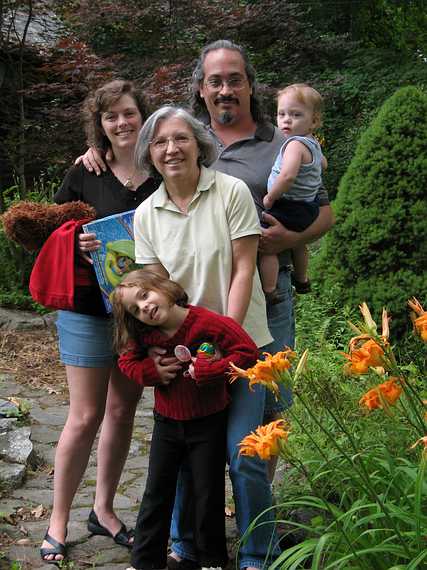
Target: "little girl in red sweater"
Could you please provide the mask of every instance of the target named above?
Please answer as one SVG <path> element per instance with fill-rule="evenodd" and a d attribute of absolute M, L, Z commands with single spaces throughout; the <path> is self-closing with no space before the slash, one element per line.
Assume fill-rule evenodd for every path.
<path fill-rule="evenodd" d="M 113 309 L 116 321 L 115 343 L 119 354 L 119 367 L 126 376 L 144 386 L 155 386 L 154 425 L 150 452 L 148 477 L 137 521 L 132 552 L 133 569 L 162 569 L 166 567 L 168 539 L 179 469 L 184 460 L 190 468 L 193 482 L 193 512 L 188 514 L 194 522 L 194 533 L 198 564 L 203 567 L 224 567 L 228 559 L 226 546 L 224 516 L 227 406 L 229 402 L 226 374 L 231 361 L 242 369 L 253 365 L 258 355 L 258 349 L 246 332 L 232 319 L 200 307 L 188 305 L 186 293 L 178 284 L 152 271 L 144 269 L 128 273 L 112 294 Z M 192 356 L 189 372 L 185 370 L 174 355 L 176 347 L 181 345 L 188 347 Z M 213 358 L 197 356 L 197 348 L 204 343 L 211 343 L 215 348 L 217 356 Z M 149 356 L 149 347 L 159 347 L 167 350 L 163 356 Z"/>

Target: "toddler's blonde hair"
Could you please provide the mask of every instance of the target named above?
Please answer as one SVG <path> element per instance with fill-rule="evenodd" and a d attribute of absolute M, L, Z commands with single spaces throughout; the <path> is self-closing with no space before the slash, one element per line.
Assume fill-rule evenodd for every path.
<path fill-rule="evenodd" d="M 279 90 L 277 94 L 277 101 L 279 101 L 280 97 L 285 94 L 293 94 L 299 102 L 312 108 L 315 122 L 315 128 L 319 128 L 322 124 L 322 118 L 324 103 L 322 97 L 318 91 L 307 84 L 303 83 L 295 83 Z"/>

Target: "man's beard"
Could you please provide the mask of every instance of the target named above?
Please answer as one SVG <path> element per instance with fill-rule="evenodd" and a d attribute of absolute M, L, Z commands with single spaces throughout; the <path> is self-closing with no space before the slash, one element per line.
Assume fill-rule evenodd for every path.
<path fill-rule="evenodd" d="M 229 111 L 225 111 L 219 115 L 219 122 L 224 125 L 227 125 L 231 123 L 234 119 L 234 115 Z"/>
<path fill-rule="evenodd" d="M 219 118 L 219 122 L 224 125 L 228 125 L 228 124 L 232 123 L 235 118 L 234 114 L 231 111 L 227 110 L 220 113 Z M 239 106 L 239 100 L 232 96 L 218 96 L 215 102 L 217 104 L 222 103 L 230 103 L 232 102 Z"/>

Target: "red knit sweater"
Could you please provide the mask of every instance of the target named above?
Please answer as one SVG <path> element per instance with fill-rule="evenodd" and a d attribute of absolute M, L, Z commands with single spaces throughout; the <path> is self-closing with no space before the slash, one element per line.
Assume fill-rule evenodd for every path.
<path fill-rule="evenodd" d="M 187 420 L 212 414 L 223 410 L 229 402 L 226 373 L 231 362 L 244 369 L 253 365 L 258 356 L 258 349 L 246 332 L 234 320 L 203 308 L 190 305 L 188 314 L 179 330 L 170 338 L 154 328 L 141 337 L 141 347 L 133 348 L 120 356 L 118 364 L 124 374 L 141 385 L 155 387 L 155 410 L 162 415 L 177 420 Z M 189 348 L 193 356 L 196 356 L 196 351 L 202 342 L 211 342 L 222 354 L 220 361 L 198 357 L 194 365 L 196 380 L 182 376 L 187 367 L 183 364 L 183 369 L 169 385 L 162 385 L 153 360 L 147 356 L 147 348 L 155 346 L 167 349 L 167 356 L 173 356 L 175 345 L 182 344 Z"/>

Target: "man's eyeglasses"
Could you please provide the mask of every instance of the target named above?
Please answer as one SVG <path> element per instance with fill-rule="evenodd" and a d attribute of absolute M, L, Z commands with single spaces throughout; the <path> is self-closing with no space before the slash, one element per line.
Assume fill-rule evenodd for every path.
<path fill-rule="evenodd" d="M 173 142 L 174 145 L 178 147 L 183 147 L 190 143 L 193 137 L 186 135 L 178 135 L 170 137 L 158 137 L 149 142 L 150 146 L 155 150 L 158 151 L 166 150 L 169 144 L 169 142 Z"/>
<path fill-rule="evenodd" d="M 245 87 L 246 82 L 246 78 L 242 77 L 236 77 L 225 79 L 218 77 L 211 77 L 205 81 L 205 85 L 212 90 L 220 90 L 225 84 L 229 88 L 233 90 L 240 90 Z"/>

